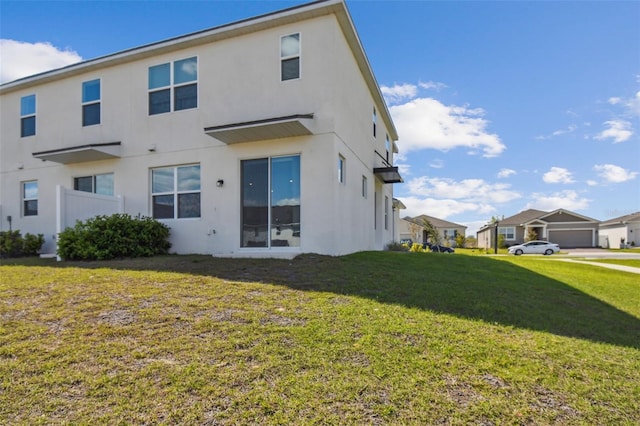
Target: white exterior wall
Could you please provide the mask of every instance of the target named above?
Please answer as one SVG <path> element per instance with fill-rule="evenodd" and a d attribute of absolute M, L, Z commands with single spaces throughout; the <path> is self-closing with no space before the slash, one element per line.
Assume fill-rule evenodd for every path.
<path fill-rule="evenodd" d="M 325 16 L 173 51 L 167 51 L 107 67 L 87 67 L 83 73 L 2 93 L 1 130 L 0 210 L 2 230 L 9 229 L 5 216 L 12 215 L 12 229 L 45 235 L 44 253 L 55 251 L 55 185 L 73 188 L 73 177 L 114 173 L 114 194 L 124 197 L 125 212 L 134 215 L 151 216 L 150 173 L 151 168 L 197 163 L 201 165 L 201 218 L 163 220 L 171 229 L 172 252 L 251 256 L 293 255 L 304 252 L 338 255 L 361 250 L 380 249 L 394 238 L 391 220 L 392 185 L 384 185 L 371 173 L 375 164 L 374 149 L 384 154 L 385 119 L 384 105 L 376 105 L 334 15 Z M 240 249 L 240 160 L 292 154 L 301 156 L 301 248 Z M 187 58 L 198 57 L 198 108 L 153 115 L 148 114 L 148 67 Z M 305 113 L 315 114 L 309 127 L 313 135 L 227 145 L 205 134 L 206 127 Z M 69 164 L 62 164 L 35 159 L 31 153 L 115 141 L 121 142 L 120 158 Z M 297 32 L 301 33 L 301 79 L 280 82 L 280 37 Z M 101 79 L 101 124 L 82 128 L 81 82 Z M 20 138 L 20 97 L 36 93 L 36 136 Z M 38 216 L 23 217 L 21 213 L 21 181 L 38 180 Z M 341 185 L 337 178 L 337 155 L 343 155 L 347 161 L 346 185 Z M 378 113 L 378 135 L 373 139 L 371 114 L 374 104 Z M 389 200 L 389 225 L 384 230 L 383 205 L 385 195 Z M 374 191 L 378 191 L 378 222 L 374 228 Z M 362 175 L 367 177 L 367 198 L 362 196 Z M 223 187 L 215 186 L 218 179 L 224 179 Z"/>

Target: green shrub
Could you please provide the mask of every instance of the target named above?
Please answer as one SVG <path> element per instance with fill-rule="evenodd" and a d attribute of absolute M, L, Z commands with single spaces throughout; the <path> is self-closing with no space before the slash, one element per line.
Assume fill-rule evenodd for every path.
<path fill-rule="evenodd" d="M 65 260 L 103 260 L 121 258 L 147 257 L 167 253 L 171 245 L 168 241 L 169 233 L 169 227 L 150 217 L 135 218 L 125 214 L 114 214 L 110 216 L 96 216 L 83 222 L 79 220 L 73 228 L 68 228 L 59 234 L 58 243 L 58 255 Z"/>
<path fill-rule="evenodd" d="M 0 231 L 0 257 L 7 258 L 29 256 L 37 256 L 39 251 L 44 243 L 44 238 L 43 234 L 34 235 L 27 232 L 23 238 L 19 230 L 13 231 Z"/>
<path fill-rule="evenodd" d="M 407 244 L 403 244 L 398 242 L 393 242 L 388 244 L 387 243 L 386 250 L 389 251 L 408 251 L 409 249 Z"/>

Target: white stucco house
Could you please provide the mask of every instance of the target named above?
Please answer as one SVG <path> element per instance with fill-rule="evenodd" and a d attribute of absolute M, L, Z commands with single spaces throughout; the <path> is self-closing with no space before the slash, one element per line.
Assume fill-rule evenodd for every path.
<path fill-rule="evenodd" d="M 599 245 L 604 248 L 640 247 L 640 212 L 637 212 L 614 218 L 601 222 L 599 228 Z"/>
<path fill-rule="evenodd" d="M 335 255 L 382 249 L 398 236 L 392 184 L 403 181 L 393 163 L 399 138 L 344 1 L 331 0 L 314 2 L 108 55 L 0 85 L 0 152 L 0 229 L 45 234 L 44 253 L 56 252 L 56 234 L 79 219 L 118 212 L 154 217 L 171 227 L 172 252 L 251 257 L 290 257 L 307 252 Z"/>

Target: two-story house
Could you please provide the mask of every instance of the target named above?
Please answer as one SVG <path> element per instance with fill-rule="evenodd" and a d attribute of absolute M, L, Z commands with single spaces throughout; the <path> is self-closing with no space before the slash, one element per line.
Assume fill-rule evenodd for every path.
<path fill-rule="evenodd" d="M 402 180 L 393 162 L 398 136 L 344 1 L 330 0 L 315 2 L 108 55 L 1 85 L 0 194 L 0 228 L 45 234 L 44 253 L 56 252 L 56 234 L 79 219 L 118 212 L 156 218 L 171 227 L 172 252 L 227 256 L 290 257 L 307 252 L 334 255 L 381 249 L 394 240 L 393 184 Z"/>

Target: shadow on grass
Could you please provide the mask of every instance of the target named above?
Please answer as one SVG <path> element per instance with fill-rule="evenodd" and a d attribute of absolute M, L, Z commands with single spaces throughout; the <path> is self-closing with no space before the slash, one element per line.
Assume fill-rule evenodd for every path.
<path fill-rule="evenodd" d="M 396 304 L 468 318 L 571 337 L 635 348 L 640 348 L 640 319 L 562 282 L 547 277 L 508 262 L 477 256 L 464 256 L 433 254 L 426 255 L 382 252 L 365 252 L 342 257 L 303 255 L 291 260 L 259 259 L 226 259 L 207 256 L 165 256 L 153 258 L 97 262 L 47 262 L 47 266 L 166 271 L 216 277 L 228 280 L 283 285 L 293 289 L 328 292 L 369 298 L 382 303 Z M 42 260 L 32 263 L 42 265 Z"/>

